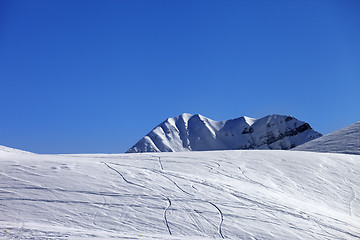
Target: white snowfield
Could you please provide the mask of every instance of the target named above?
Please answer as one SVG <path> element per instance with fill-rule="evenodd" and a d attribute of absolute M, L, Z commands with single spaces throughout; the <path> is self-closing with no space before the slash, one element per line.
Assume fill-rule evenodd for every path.
<path fill-rule="evenodd" d="M 0 145 L 0 155 L 2 152 L 15 153 L 24 153 L 26 154 L 31 152 L 28 152 L 12 148 Z"/>
<path fill-rule="evenodd" d="M 215 121 L 198 114 L 194 115 L 185 113 L 176 117 L 168 119 L 156 127 L 127 151 L 128 153 L 151 152 L 175 152 L 221 150 L 250 149 L 273 149 L 282 150 L 289 149 L 322 136 L 321 134 L 313 130 L 308 123 L 298 120 L 290 116 L 273 114 L 259 119 L 244 117 L 222 121 Z"/>
<path fill-rule="evenodd" d="M 131 154 L 53 155 L 25 154 L 0 152 L 0 239 L 181 239 L 322 239 L 360 239 L 360 155 L 319 153 L 273 150 L 238 150 L 234 151 Z"/>
<path fill-rule="evenodd" d="M 360 154 L 360 121 L 351 125 L 311 141 L 294 148 L 294 150 L 299 151 L 304 151 L 325 152 L 341 153 L 354 154 Z"/>

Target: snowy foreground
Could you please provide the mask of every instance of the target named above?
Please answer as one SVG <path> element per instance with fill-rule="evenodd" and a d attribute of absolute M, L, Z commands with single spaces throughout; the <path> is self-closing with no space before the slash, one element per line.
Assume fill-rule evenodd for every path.
<path fill-rule="evenodd" d="M 42 155 L 20 152 L 0 152 L 0 239 L 181 239 L 360 239 L 360 155 L 354 155 L 266 150 L 140 154 Z"/>

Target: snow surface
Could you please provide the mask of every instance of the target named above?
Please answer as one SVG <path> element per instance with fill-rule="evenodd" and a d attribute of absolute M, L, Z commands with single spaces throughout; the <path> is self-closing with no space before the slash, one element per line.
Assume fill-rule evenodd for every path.
<path fill-rule="evenodd" d="M 356 155 L 267 150 L 226 151 L 167 153 L 65 155 L 47 155 L 0 152 L 0 233 L 1 239 L 186 239 L 360 239 L 360 156 Z"/>
<path fill-rule="evenodd" d="M 174 152 L 195 151 L 218 150 L 249 149 L 289 149 L 321 136 L 321 134 L 315 131 L 306 123 L 298 120 L 290 116 L 280 115 L 270 115 L 260 119 L 256 119 L 247 117 L 242 117 L 225 121 L 215 121 L 198 114 L 194 115 L 185 113 L 177 117 L 169 118 L 154 129 L 127 151 L 128 153 L 149 152 Z"/>
<path fill-rule="evenodd" d="M 0 153 L 5 153 L 3 152 L 8 153 L 31 153 L 29 152 L 28 152 L 12 148 L 0 145 Z"/>
<path fill-rule="evenodd" d="M 351 125 L 331 133 L 314 140 L 306 143 L 295 148 L 293 150 L 300 151 L 326 152 L 339 153 L 356 154 L 360 154 L 360 122 Z"/>

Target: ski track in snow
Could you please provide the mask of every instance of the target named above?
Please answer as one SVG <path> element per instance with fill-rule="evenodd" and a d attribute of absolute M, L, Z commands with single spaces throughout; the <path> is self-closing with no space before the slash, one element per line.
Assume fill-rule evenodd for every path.
<path fill-rule="evenodd" d="M 172 233 L 169 226 L 167 218 L 167 212 L 171 206 L 171 200 L 167 197 L 166 197 L 168 204 L 165 209 L 164 212 L 164 221 L 168 231 L 171 236 L 172 234 Z"/>
<path fill-rule="evenodd" d="M 348 205 L 349 215 L 352 216 L 352 203 L 356 198 L 356 194 L 353 187 L 352 188 L 351 184 L 348 179 L 349 175 L 353 174 L 352 173 L 352 170 L 347 167 L 347 166 L 343 164 L 343 165 L 346 169 L 347 170 L 347 174 L 345 175 L 343 179 L 345 183 L 346 183 L 349 188 L 351 192 L 351 196 L 349 202 L 348 200 Z"/>
<path fill-rule="evenodd" d="M 360 239 L 360 228 L 359 203 L 356 197 L 359 193 L 360 179 L 356 174 L 360 169 L 360 156 L 339 155 L 277 151 L 225 151 L 221 152 L 147 154 L 81 155 L 9 155 L 0 155 L 0 231 L 6 227 L 9 239 L 86 239 L 93 238 L 140 239 L 166 239 L 282 239 Z M 337 195 L 345 196 L 338 200 Z"/>
<path fill-rule="evenodd" d="M 268 188 L 268 187 L 261 183 L 253 180 L 248 177 L 244 172 L 241 167 L 238 166 L 238 170 L 239 169 L 241 173 L 244 177 L 246 179 L 251 183 L 257 184 L 263 187 Z"/>
<path fill-rule="evenodd" d="M 126 179 L 122 173 L 121 173 L 116 169 L 108 165 L 107 163 L 103 162 L 107 167 L 114 171 L 119 175 L 120 175 L 125 182 L 129 184 L 137 186 L 142 188 L 146 188 L 144 186 L 131 182 Z"/>
<path fill-rule="evenodd" d="M 159 158 L 158 156 L 158 160 L 160 167 L 161 170 L 164 170 L 161 160 L 160 156 Z"/>
<path fill-rule="evenodd" d="M 221 237 L 221 238 L 225 238 L 224 237 L 222 233 L 222 228 L 223 218 L 223 214 L 219 207 L 213 203 L 209 201 L 208 203 L 215 207 L 219 213 L 220 215 L 220 222 L 218 227 L 218 231 Z"/>

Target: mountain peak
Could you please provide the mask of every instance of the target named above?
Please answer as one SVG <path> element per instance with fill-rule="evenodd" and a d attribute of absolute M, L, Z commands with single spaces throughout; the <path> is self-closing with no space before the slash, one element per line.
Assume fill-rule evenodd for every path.
<path fill-rule="evenodd" d="M 249 126 L 253 125 L 253 123 L 258 119 L 249 117 L 246 116 L 241 117 L 245 119 L 244 120 L 248 125 L 249 123 Z"/>
<path fill-rule="evenodd" d="M 186 120 L 190 119 L 193 115 L 188 113 L 184 113 L 175 118 L 181 118 L 185 120 Z"/>
<path fill-rule="evenodd" d="M 291 116 L 274 114 L 258 119 L 252 118 L 245 116 L 234 119 L 222 121 L 215 121 L 199 114 L 191 115 L 193 114 L 184 113 L 176 117 L 169 118 L 156 127 L 137 143 L 127 151 L 128 153 L 145 152 L 171 152 L 194 151 L 219 150 L 246 149 L 289 149 L 321 136 L 321 134 L 313 130 L 309 124 L 298 120 Z"/>

